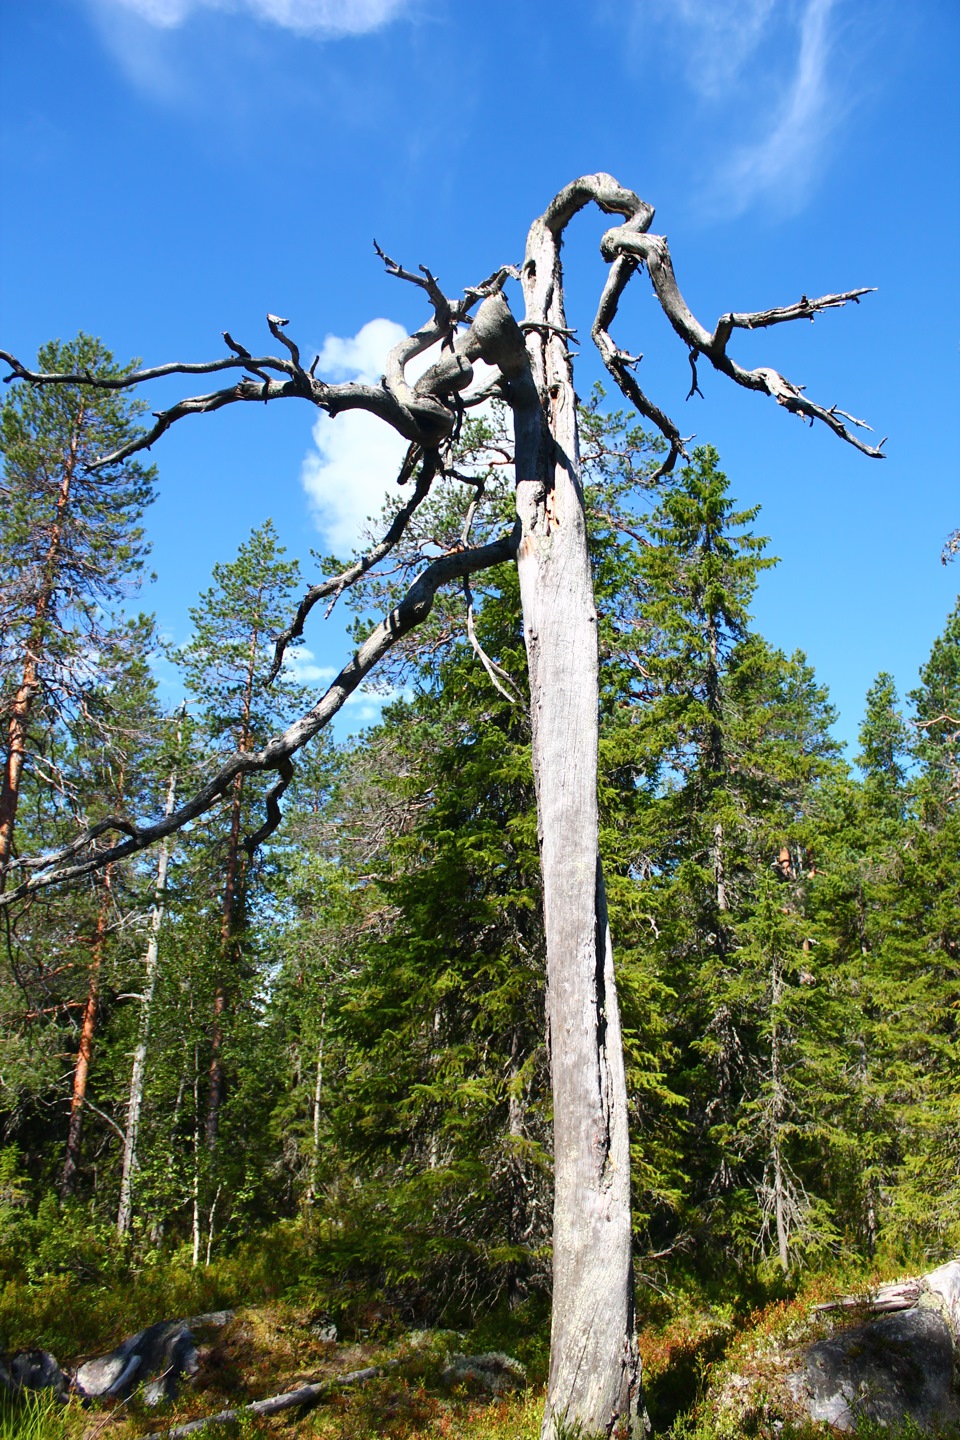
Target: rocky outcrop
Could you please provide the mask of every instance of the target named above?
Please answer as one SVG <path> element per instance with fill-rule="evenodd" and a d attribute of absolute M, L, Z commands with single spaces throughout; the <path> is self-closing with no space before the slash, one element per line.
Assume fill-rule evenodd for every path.
<path fill-rule="evenodd" d="M 935 1425 L 960 1424 L 960 1405 L 953 1381 L 954 1345 L 950 1329 L 937 1310 L 919 1303 L 914 1309 L 881 1317 L 809 1345 L 798 1370 L 787 1379 L 788 1390 L 812 1420 L 829 1422 L 840 1431 L 854 1431 L 861 1416 L 891 1428 L 910 1420 L 923 1431 L 931 1434 Z"/>

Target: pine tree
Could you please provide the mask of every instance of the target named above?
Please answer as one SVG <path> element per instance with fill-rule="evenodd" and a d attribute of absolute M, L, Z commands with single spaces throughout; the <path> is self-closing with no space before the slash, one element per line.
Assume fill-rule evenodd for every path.
<path fill-rule="evenodd" d="M 111 612 L 140 579 L 147 550 L 138 521 L 153 492 L 154 470 L 131 460 L 93 468 L 95 461 L 139 434 L 135 419 L 145 407 L 122 392 L 63 385 L 51 388 L 20 387 L 6 399 L 0 412 L 0 445 L 3 457 L 0 500 L 4 518 L 0 541 L 0 659 L 4 682 L 0 710 L 6 727 L 4 769 L 0 799 L 0 889 L 4 886 L 14 848 L 16 819 L 25 767 L 42 731 L 76 712 L 91 681 L 90 656 L 102 650 Z M 124 373 L 100 342 L 82 334 L 67 344 L 55 341 L 41 348 L 38 359 L 40 369 L 91 373 L 103 378 Z"/>

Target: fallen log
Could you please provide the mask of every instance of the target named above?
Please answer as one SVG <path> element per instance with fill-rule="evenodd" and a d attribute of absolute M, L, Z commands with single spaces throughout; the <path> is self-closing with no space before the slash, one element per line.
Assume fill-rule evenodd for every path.
<path fill-rule="evenodd" d="M 924 1276 L 910 1278 L 904 1281 L 885 1284 L 870 1294 L 857 1296 L 849 1295 L 837 1300 L 816 1305 L 813 1313 L 821 1313 L 841 1309 L 851 1309 L 879 1314 L 890 1313 L 913 1308 L 917 1303 L 923 1288 Z"/>
<path fill-rule="evenodd" d="M 145 1436 L 141 1440 L 179 1440 L 197 1433 L 209 1425 L 237 1420 L 244 1414 L 268 1416 L 290 1409 L 307 1406 L 320 1400 L 326 1392 L 377 1378 L 400 1365 L 400 1360 L 390 1360 L 383 1363 L 322 1381 L 306 1383 L 293 1391 L 256 1401 L 240 1407 L 226 1410 L 162 1431 Z"/>

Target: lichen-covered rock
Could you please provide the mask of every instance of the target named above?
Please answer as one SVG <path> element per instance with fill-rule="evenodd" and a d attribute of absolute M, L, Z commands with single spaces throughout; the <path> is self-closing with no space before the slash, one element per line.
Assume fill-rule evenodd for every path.
<path fill-rule="evenodd" d="M 882 1433 L 940 1436 L 960 1434 L 960 1262 L 951 1262 L 928 1274 L 884 1285 L 868 1296 L 853 1296 L 821 1305 L 787 1330 L 745 1337 L 729 1367 L 724 1367 L 705 1399 L 703 1417 L 710 1440 L 739 1440 L 745 1433 L 772 1440 L 795 1425 L 802 1428 L 810 1422 L 832 1426 L 832 1433 L 853 1433 L 862 1422 Z"/>
<path fill-rule="evenodd" d="M 18 1352 L 10 1356 L 0 1356 L 0 1387 L 15 1396 L 25 1390 L 52 1390 L 58 1399 L 65 1399 L 69 1386 L 68 1380 L 61 1370 L 54 1356 L 49 1352 L 39 1349 L 32 1349 Z"/>
<path fill-rule="evenodd" d="M 144 1398 L 147 1404 L 154 1405 L 175 1398 L 181 1377 L 195 1374 L 198 1367 L 197 1353 L 192 1332 L 184 1321 L 157 1323 L 131 1336 L 107 1355 L 87 1361 L 78 1368 L 75 1378 L 76 1387 L 82 1395 L 90 1397 L 125 1396 L 138 1384 L 144 1383 Z"/>
<path fill-rule="evenodd" d="M 796 1371 L 787 1378 L 787 1389 L 813 1421 L 827 1421 L 841 1431 L 854 1431 L 860 1416 L 890 1428 L 911 1419 L 922 1431 L 960 1423 L 960 1405 L 954 1383 L 954 1342 L 949 1326 L 935 1308 L 921 1303 L 909 1310 L 882 1316 L 807 1346 Z"/>
<path fill-rule="evenodd" d="M 443 1383 L 448 1386 L 471 1382 L 489 1394 L 498 1396 L 513 1390 L 522 1389 L 526 1383 L 526 1372 L 524 1366 L 517 1360 L 500 1352 L 489 1352 L 471 1356 L 452 1355 L 441 1376 Z"/>

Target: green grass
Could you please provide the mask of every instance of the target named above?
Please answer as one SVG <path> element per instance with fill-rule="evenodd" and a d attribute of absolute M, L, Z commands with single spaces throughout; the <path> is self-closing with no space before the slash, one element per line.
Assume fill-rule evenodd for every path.
<path fill-rule="evenodd" d="M 66 1421 L 64 1407 L 59 1404 L 51 1392 L 27 1393 L 18 1401 L 6 1400 L 0 1403 L 0 1440 L 59 1440 L 66 1435 Z"/>

